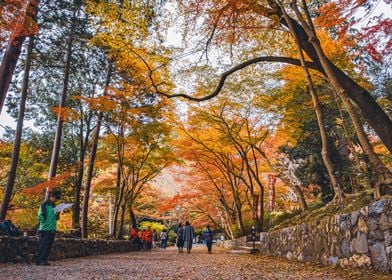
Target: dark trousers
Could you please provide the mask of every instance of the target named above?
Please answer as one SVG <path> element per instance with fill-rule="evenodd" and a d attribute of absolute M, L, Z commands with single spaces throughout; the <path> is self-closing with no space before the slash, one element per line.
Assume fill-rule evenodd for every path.
<path fill-rule="evenodd" d="M 146 244 L 146 250 L 151 250 L 152 248 L 152 240 L 151 242 L 147 241 L 145 242 Z"/>
<path fill-rule="evenodd" d="M 211 252 L 212 246 L 212 240 L 207 240 L 206 243 L 208 250 L 208 252 Z"/>
<path fill-rule="evenodd" d="M 134 239 L 134 241 L 138 246 L 138 250 L 142 250 L 143 248 L 143 243 L 141 239 L 137 237 L 137 238 Z"/>
<path fill-rule="evenodd" d="M 55 233 L 50 231 L 41 231 L 39 232 L 39 236 L 38 251 L 36 257 L 36 263 L 38 264 L 47 263 L 50 252 L 54 241 Z"/>
<path fill-rule="evenodd" d="M 166 249 L 167 243 L 167 239 L 161 239 L 161 247 L 162 249 Z"/>

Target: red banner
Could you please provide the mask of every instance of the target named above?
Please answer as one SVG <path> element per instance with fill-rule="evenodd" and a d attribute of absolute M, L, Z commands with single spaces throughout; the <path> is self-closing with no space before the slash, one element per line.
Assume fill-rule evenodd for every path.
<path fill-rule="evenodd" d="M 254 194 L 253 197 L 253 220 L 256 220 L 257 218 L 258 207 L 259 195 Z"/>
<path fill-rule="evenodd" d="M 268 208 L 269 206 L 269 211 L 273 211 L 275 208 L 275 190 L 276 176 L 272 174 L 269 174 L 268 177 L 269 184 L 268 185 L 269 203 Z"/>

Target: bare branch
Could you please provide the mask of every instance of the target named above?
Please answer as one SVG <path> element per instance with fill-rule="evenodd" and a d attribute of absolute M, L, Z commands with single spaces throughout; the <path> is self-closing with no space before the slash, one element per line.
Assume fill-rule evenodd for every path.
<path fill-rule="evenodd" d="M 195 97 L 185 94 L 175 94 L 171 95 L 166 93 L 160 92 L 158 88 L 153 85 L 157 93 L 167 97 L 167 98 L 182 97 L 194 101 L 203 101 L 208 100 L 218 95 L 222 89 L 226 80 L 230 75 L 251 65 L 262 62 L 271 62 L 286 63 L 294 65 L 301 66 L 300 60 L 293 58 L 286 57 L 266 56 L 261 57 L 257 57 L 242 63 L 230 69 L 222 74 L 219 82 L 214 92 L 206 96 L 202 97 Z M 306 66 L 313 69 L 321 71 L 313 62 L 306 62 Z"/>

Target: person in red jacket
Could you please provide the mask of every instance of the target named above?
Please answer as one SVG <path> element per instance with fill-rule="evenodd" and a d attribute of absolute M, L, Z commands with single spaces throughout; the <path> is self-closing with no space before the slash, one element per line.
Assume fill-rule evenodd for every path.
<path fill-rule="evenodd" d="M 153 237 L 153 233 L 150 226 L 149 226 L 145 232 L 145 238 L 146 248 L 147 250 L 151 250 L 152 246 Z"/>
<path fill-rule="evenodd" d="M 146 229 L 143 229 L 140 235 L 141 243 L 142 241 L 142 246 L 143 250 L 146 250 L 147 249 L 146 238 Z"/>
<path fill-rule="evenodd" d="M 136 227 L 132 227 L 130 235 L 130 240 L 137 244 L 139 250 L 143 249 L 143 244 L 141 238 L 139 238 L 139 233 L 137 228 Z"/>
<path fill-rule="evenodd" d="M 130 234 L 130 240 L 133 241 L 137 240 L 138 236 L 138 232 L 137 228 L 133 227 L 132 228 Z"/>

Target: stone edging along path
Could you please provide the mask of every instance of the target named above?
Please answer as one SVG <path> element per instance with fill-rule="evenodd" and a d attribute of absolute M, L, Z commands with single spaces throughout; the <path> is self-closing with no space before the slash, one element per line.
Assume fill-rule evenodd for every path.
<path fill-rule="evenodd" d="M 129 241 L 111 240 L 97 240 L 83 239 L 61 238 L 56 238 L 50 256 L 50 260 L 55 260 L 67 258 L 74 258 L 92 255 L 96 255 L 113 253 L 135 251 L 139 250 L 137 244 Z M 36 254 L 38 243 L 38 237 L 10 237 L 0 236 L 0 263 L 9 262 L 33 262 L 35 252 Z"/>
<path fill-rule="evenodd" d="M 388 273 L 392 273 L 392 200 L 388 199 L 384 199 L 373 203 L 357 211 L 350 213 L 337 215 L 317 221 L 289 227 L 279 230 L 260 234 L 260 243 L 256 245 L 262 254 L 270 256 L 276 256 L 301 261 L 314 262 L 343 267 L 360 267 Z M 227 241 L 220 245 L 226 247 L 237 248 L 240 246 L 246 246 L 246 237 L 241 239 L 232 241 Z"/>

